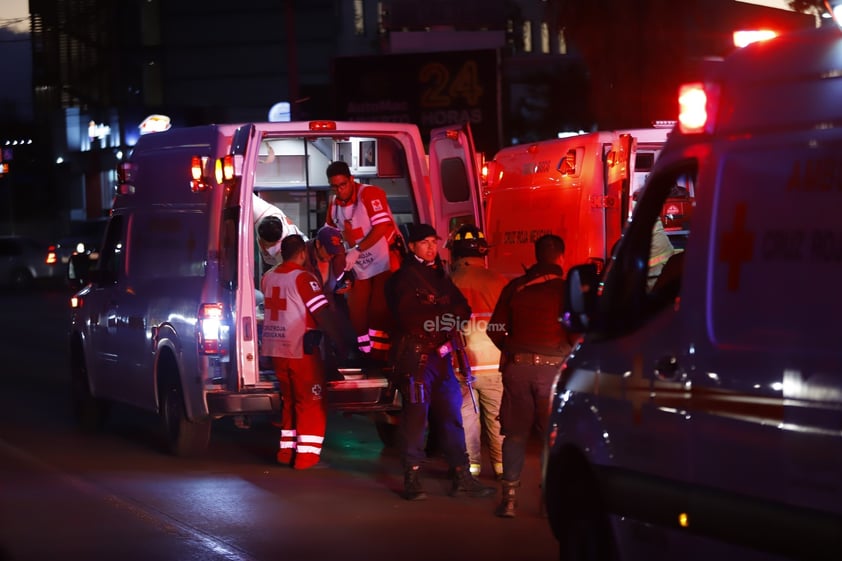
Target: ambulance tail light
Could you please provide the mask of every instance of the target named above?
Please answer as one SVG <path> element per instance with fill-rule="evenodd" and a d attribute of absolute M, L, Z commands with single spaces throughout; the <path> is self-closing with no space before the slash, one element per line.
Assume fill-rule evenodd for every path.
<path fill-rule="evenodd" d="M 679 115 L 678 122 L 680 131 L 684 134 L 712 133 L 715 125 L 714 120 L 718 103 L 719 93 L 718 87 L 713 84 L 696 82 L 682 85 L 679 90 Z"/>
<path fill-rule="evenodd" d="M 211 187 L 210 183 L 204 175 L 204 165 L 207 160 L 207 157 L 193 156 L 191 159 L 191 175 L 190 188 L 192 192 L 208 191 Z"/>
<path fill-rule="evenodd" d="M 198 338 L 198 349 L 201 354 L 210 355 L 224 355 L 225 353 L 222 343 L 224 330 L 223 313 L 223 308 L 222 304 L 202 304 L 199 309 L 197 334 Z"/>

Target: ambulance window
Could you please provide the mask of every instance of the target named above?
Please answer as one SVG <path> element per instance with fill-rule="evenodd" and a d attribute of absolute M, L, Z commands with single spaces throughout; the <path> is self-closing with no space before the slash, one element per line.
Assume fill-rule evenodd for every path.
<path fill-rule="evenodd" d="M 452 203 L 468 201 L 470 197 L 470 189 L 468 181 L 468 174 L 463 160 L 459 158 L 449 158 L 442 160 L 440 169 L 444 196 L 447 201 Z"/>
<path fill-rule="evenodd" d="M 581 164 L 584 158 L 584 147 L 576 147 L 578 148 L 568 150 L 564 157 L 560 159 L 557 169 L 562 176 L 567 176 L 576 177 L 580 175 L 581 171 Z"/>
<path fill-rule="evenodd" d="M 120 215 L 115 215 L 110 219 L 107 229 L 100 257 L 95 263 L 94 267 L 98 272 L 98 279 L 102 285 L 114 284 L 117 282 L 123 261 L 124 249 L 124 241 L 123 228 L 124 218 Z"/>
<path fill-rule="evenodd" d="M 654 152 L 637 152 L 635 162 L 635 171 L 640 172 L 646 172 L 650 171 L 654 164 L 655 156 Z"/>
<path fill-rule="evenodd" d="M 695 163 L 686 165 L 651 176 L 647 186 L 640 195 L 634 217 L 623 236 L 605 274 L 604 294 L 613 320 L 614 330 L 624 331 L 635 327 L 652 315 L 675 303 L 680 293 L 683 273 L 684 241 L 689 233 L 689 222 L 685 223 L 686 229 L 680 239 L 669 235 L 663 224 L 662 215 L 664 204 L 670 197 L 673 188 L 679 180 L 692 184 L 695 179 Z"/>

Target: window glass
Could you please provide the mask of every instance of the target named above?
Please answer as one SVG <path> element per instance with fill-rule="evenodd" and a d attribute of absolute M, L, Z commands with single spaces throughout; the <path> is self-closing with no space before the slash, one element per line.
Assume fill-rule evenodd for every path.
<path fill-rule="evenodd" d="M 689 163 L 652 177 L 637 201 L 634 217 L 622 239 L 616 254 L 606 271 L 606 283 L 604 291 L 609 307 L 609 314 L 616 319 L 615 324 L 631 329 L 651 315 L 675 303 L 680 296 L 684 257 L 684 250 L 690 231 L 690 218 L 694 201 L 690 194 L 694 189 L 696 173 L 694 164 Z M 685 185 L 690 193 L 681 195 L 687 204 L 687 210 L 680 229 L 666 227 L 664 223 L 665 208 L 669 206 L 674 198 L 676 185 Z"/>
<path fill-rule="evenodd" d="M 470 187 L 468 181 L 468 174 L 463 160 L 459 158 L 449 158 L 441 161 L 441 175 L 445 200 L 452 202 L 461 202 L 468 201 L 470 197 Z"/>

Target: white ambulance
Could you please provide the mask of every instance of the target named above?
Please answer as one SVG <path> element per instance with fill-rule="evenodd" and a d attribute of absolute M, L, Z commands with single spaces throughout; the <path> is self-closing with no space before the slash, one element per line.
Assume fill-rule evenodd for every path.
<path fill-rule="evenodd" d="M 682 115 L 657 161 L 625 231 L 601 278 L 588 266 L 573 267 L 568 274 L 568 324 L 585 336 L 560 370 L 551 407 L 544 481 L 549 522 L 560 543 L 561 558 L 585 560 L 842 559 L 842 224 L 842 33 L 837 27 L 824 27 L 753 44 L 726 58 L 706 82 L 688 86 L 681 92 Z M 685 251 L 674 254 L 652 286 L 647 265 L 654 225 L 675 186 L 695 188 L 695 206 L 686 230 Z"/>
<path fill-rule="evenodd" d="M 534 263 L 534 241 L 542 235 L 551 233 L 562 236 L 566 245 L 565 259 L 568 264 L 594 263 L 602 268 L 629 217 L 636 197 L 671 129 L 663 127 L 595 132 L 503 148 L 484 164 L 483 189 L 485 232 L 491 246 L 488 255 L 488 266 L 510 278 L 517 276 Z M 667 232 L 680 229 L 677 220 L 672 226 Z M 675 199 L 672 204 L 683 204 Z"/>
<path fill-rule="evenodd" d="M 73 296 L 70 335 L 72 386 L 77 415 L 83 427 L 94 428 L 103 422 L 109 403 L 120 402 L 161 415 L 172 451 L 183 456 L 203 451 L 207 445 L 213 420 L 225 416 L 243 417 L 279 412 L 279 396 L 272 379 L 260 371 L 258 282 L 263 268 L 254 238 L 254 195 L 278 207 L 304 232 L 311 235 L 324 223 L 330 189 L 325 172 L 330 161 L 345 160 L 357 180 L 384 188 L 397 224 L 420 221 L 432 224 L 444 240 L 452 226 L 478 215 L 480 202 L 475 195 L 478 180 L 469 128 L 455 127 L 434 131 L 427 157 L 418 128 L 410 124 L 314 121 L 308 122 L 213 125 L 169 130 L 141 136 L 127 161 L 120 166 L 116 193 L 99 258 L 86 277 L 88 284 Z M 398 395 L 382 371 L 345 370 L 333 372 L 325 392 L 336 410 L 384 414 L 378 426 L 385 438 L 391 435 L 391 413 L 400 407 Z"/>

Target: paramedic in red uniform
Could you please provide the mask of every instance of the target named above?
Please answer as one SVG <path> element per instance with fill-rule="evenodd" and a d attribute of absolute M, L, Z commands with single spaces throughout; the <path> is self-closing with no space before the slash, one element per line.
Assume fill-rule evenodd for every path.
<path fill-rule="evenodd" d="M 265 297 L 265 313 L 262 337 L 262 355 L 271 356 L 282 399 L 280 448 L 277 454 L 277 461 L 300 470 L 314 466 L 319 461 L 326 428 L 326 406 L 324 396 L 324 369 L 319 349 L 322 333 L 326 333 L 331 341 L 341 347 L 342 339 L 336 328 L 337 324 L 318 279 L 303 267 L 307 256 L 306 243 L 302 236 L 293 233 L 281 242 L 281 255 L 283 262 L 266 273 L 262 278 L 261 287 Z"/>
<path fill-rule="evenodd" d="M 497 516 L 510 518 L 515 516 L 516 494 L 524 464 L 528 438 L 533 428 L 543 435 L 547 429 L 552 386 L 559 367 L 579 337 L 568 333 L 559 321 L 563 311 L 564 272 L 562 268 L 565 248 L 563 240 L 558 235 L 546 234 L 535 240 L 535 255 L 537 263 L 505 286 L 495 307 L 487 331 L 488 336 L 502 352 L 502 377 L 504 388 L 500 416 L 503 436 L 503 459 L 502 500 L 496 511 Z"/>
<path fill-rule="evenodd" d="M 345 241 L 349 248 L 346 254 L 346 270 L 353 270 L 355 277 L 354 287 L 346 294 L 351 320 L 355 330 L 359 350 L 378 360 L 386 360 L 390 346 L 388 335 L 389 313 L 385 305 L 384 286 L 391 273 L 390 254 L 390 241 L 397 233 L 385 192 L 377 186 L 358 183 L 351 174 L 347 162 L 337 161 L 330 164 L 326 171 L 329 184 L 336 194 L 328 206 L 326 224 L 341 229 Z"/>

